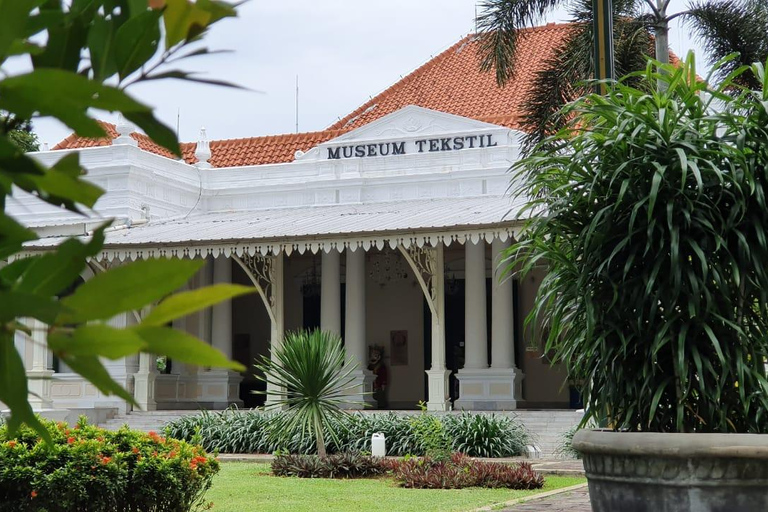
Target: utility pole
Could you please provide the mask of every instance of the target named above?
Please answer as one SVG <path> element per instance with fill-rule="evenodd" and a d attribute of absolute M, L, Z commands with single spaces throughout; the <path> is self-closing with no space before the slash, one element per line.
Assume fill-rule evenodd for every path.
<path fill-rule="evenodd" d="M 595 79 L 600 80 L 615 79 L 613 43 L 612 4 L 612 0 L 592 0 L 593 13 Z M 607 91 L 606 85 L 602 84 L 597 87 L 597 92 L 604 95 Z"/>

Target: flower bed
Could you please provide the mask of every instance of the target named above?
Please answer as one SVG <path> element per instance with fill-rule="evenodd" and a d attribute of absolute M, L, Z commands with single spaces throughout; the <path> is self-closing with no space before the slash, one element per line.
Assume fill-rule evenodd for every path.
<path fill-rule="evenodd" d="M 147 433 L 132 431 L 125 427 L 117 431 L 109 431 L 89 425 L 83 418 L 75 427 L 43 420 L 52 435 L 53 443 L 47 444 L 31 429 L 24 427 L 12 438 L 5 427 L 0 427 L 0 510 L 17 512 L 45 510 L 49 512 L 89 511 L 100 512 L 146 511 L 167 512 L 184 512 L 206 508 L 204 496 L 219 468 L 218 462 L 199 447 L 183 441 L 163 437 L 153 432 Z"/>
<path fill-rule="evenodd" d="M 408 488 L 427 489 L 459 489 L 471 487 L 494 488 L 505 488 L 519 490 L 540 489 L 544 484 L 544 478 L 532 469 L 529 463 L 509 464 L 479 461 L 460 453 L 456 452 L 443 459 L 407 457 L 403 459 L 384 459 L 357 453 L 336 454 L 325 457 L 305 455 L 277 454 L 271 465 L 272 473 L 277 476 L 290 476 L 304 478 L 363 478 L 391 474 L 400 486 Z"/>

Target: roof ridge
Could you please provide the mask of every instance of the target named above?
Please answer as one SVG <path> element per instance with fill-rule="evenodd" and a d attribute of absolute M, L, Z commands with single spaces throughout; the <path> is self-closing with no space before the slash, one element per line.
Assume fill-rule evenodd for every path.
<path fill-rule="evenodd" d="M 405 87 L 416 78 L 449 57 L 451 51 L 464 46 L 468 43 L 474 41 L 479 35 L 479 33 L 469 33 L 461 38 L 461 39 L 425 62 L 406 75 L 365 102 L 344 117 L 329 125 L 326 129 L 342 129 L 348 124 L 363 114 L 369 109 L 376 106 L 381 98 Z M 532 27 L 525 27 L 517 30 L 522 34 L 534 33 L 545 30 L 562 29 L 566 29 L 573 26 L 574 22 L 551 22 L 545 24 Z"/>
<path fill-rule="evenodd" d="M 326 129 L 342 129 L 350 121 L 361 115 L 365 110 L 372 106 L 377 104 L 377 99 L 387 94 L 400 89 L 412 81 L 417 76 L 444 60 L 451 50 L 461 45 L 475 35 L 470 33 L 464 36 L 458 41 L 425 62 L 406 75 L 395 82 L 365 102 L 350 113 L 328 126 Z"/>

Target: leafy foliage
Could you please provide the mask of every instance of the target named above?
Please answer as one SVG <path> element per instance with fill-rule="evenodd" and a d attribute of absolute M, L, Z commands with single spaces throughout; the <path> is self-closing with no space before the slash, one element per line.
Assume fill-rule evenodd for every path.
<path fill-rule="evenodd" d="M 656 64 L 633 76 L 643 81 L 637 88 L 620 81 L 606 96 L 590 95 L 573 103 L 565 113 L 573 119 L 569 128 L 543 141 L 542 148 L 513 166 L 523 185 L 520 193 L 532 199 L 526 211 L 533 214 L 509 256 L 510 270 L 521 264 L 524 273 L 545 262 L 549 270 L 541 285 L 532 317 L 546 335 L 546 348 L 555 352 L 555 361 L 566 363 L 570 381 L 581 382 L 587 405 L 585 421 L 606 419 L 613 429 L 668 432 L 768 432 L 768 383 L 765 364 L 768 353 L 768 275 L 764 263 L 768 257 L 768 79 L 761 64 L 750 69 L 762 84 L 757 92 L 739 88 L 735 83 L 745 68 L 741 68 L 715 87 L 699 79 L 692 54 L 678 67 Z M 666 87 L 653 87 L 658 80 Z"/>
<path fill-rule="evenodd" d="M 390 462 L 390 466 L 395 480 L 404 487 L 422 489 L 460 489 L 468 487 L 503 488 L 526 490 L 542 488 L 544 481 L 543 477 L 534 471 L 529 463 L 523 463 L 512 465 L 474 460 L 466 455 L 454 452 L 447 460 L 437 461 L 427 457 L 419 459 L 413 458 Z"/>
<path fill-rule="evenodd" d="M 27 121 L 19 123 L 15 122 L 7 116 L 0 115 L 0 123 L 3 124 L 13 125 L 15 128 L 7 132 L 9 140 L 18 148 L 24 152 L 31 152 L 39 150 L 39 141 L 37 135 L 33 132 L 31 122 Z"/>
<path fill-rule="evenodd" d="M 274 423 L 271 428 L 275 435 L 300 429 L 302 433 L 307 432 L 315 436 L 318 453 L 322 457 L 326 454 L 325 433 L 329 434 L 331 440 L 339 444 L 339 440 L 335 430 L 327 428 L 332 422 L 340 425 L 345 414 L 341 407 L 347 404 L 363 406 L 350 398 L 357 392 L 352 373 L 357 366 L 347 360 L 341 338 L 329 332 L 314 330 L 288 333 L 280 345 L 268 356 L 262 355 L 255 367 L 263 373 L 255 377 L 283 391 L 274 406 L 286 408 L 285 413 L 271 416 L 270 421 Z"/>
<path fill-rule="evenodd" d="M 768 4 L 762 0 L 723 0 L 716 2 L 699 1 L 691 3 L 690 13 L 685 19 L 707 52 L 710 62 L 717 62 L 727 57 L 734 52 L 738 52 L 738 56 L 722 64 L 718 69 L 718 76 L 723 79 L 741 66 L 768 60 L 768 40 L 765 36 L 768 31 Z M 735 80 L 742 85 L 754 89 L 761 88 L 759 77 L 752 72 L 744 72 Z"/>
<path fill-rule="evenodd" d="M 509 417 L 490 414 L 467 414 L 435 416 L 423 414 L 417 416 L 391 413 L 363 413 L 347 414 L 340 417 L 340 423 L 330 422 L 325 428 L 334 431 L 338 442 L 331 441 L 327 448 L 330 453 L 370 451 L 371 434 L 380 432 L 385 435 L 388 456 L 425 455 L 428 447 L 416 429 L 417 422 L 430 423 L 434 421 L 442 425 L 441 429 L 449 440 L 449 449 L 480 457 L 507 457 L 521 454 L 525 445 L 530 444 L 529 435 L 522 424 Z M 300 454 L 316 453 L 316 438 L 297 427 L 274 436 L 271 429 L 276 422 L 271 421 L 272 412 L 227 410 L 220 412 L 202 411 L 200 415 L 182 417 L 166 425 L 165 432 L 168 437 L 190 440 L 199 433 L 202 445 L 208 450 L 224 453 L 272 453 L 278 451 Z M 327 431 L 323 438 L 334 439 Z"/>
<path fill-rule="evenodd" d="M 0 428 L 0 510 L 19 512 L 45 510 L 52 512 L 83 510 L 106 512 L 131 512 L 135 511 L 184 512 L 208 508 L 203 498 L 219 468 L 218 462 L 199 447 L 185 442 L 130 430 L 126 427 L 116 431 L 109 431 L 89 425 L 82 418 L 73 429 L 64 424 L 42 420 L 52 439 L 51 444 L 44 444 L 38 432 L 26 427 L 11 435 L 6 427 Z"/>
<path fill-rule="evenodd" d="M 459 415 L 446 415 L 441 418 L 445 435 L 451 442 L 452 451 L 457 451 L 471 456 L 491 458 L 498 457 L 505 457 L 524 453 L 525 446 L 530 444 L 529 435 L 522 423 L 518 422 L 507 416 L 488 414 L 477 414 L 463 413 Z"/>
<path fill-rule="evenodd" d="M 562 43 L 545 62 L 541 70 L 537 72 L 525 101 L 522 128 L 525 133 L 524 148 L 529 151 L 539 142 L 565 127 L 568 122 L 561 109 L 564 105 L 589 92 L 587 81 L 594 77 L 592 0 L 483 0 L 478 21 L 481 70 L 495 72 L 497 82 L 501 87 L 514 75 L 518 49 L 527 34 L 518 30 L 540 22 L 557 7 L 567 7 L 574 24 Z M 699 0 L 691 3 L 686 10 L 671 14 L 667 12 L 669 2 L 665 0 L 613 0 L 613 34 L 615 70 L 618 77 L 645 68 L 647 54 L 663 62 L 668 62 L 667 37 L 669 21 L 680 15 L 699 39 L 713 63 L 734 52 L 739 52 L 739 56 L 720 68 L 724 77 L 742 65 L 765 61 L 768 56 L 768 44 L 765 37 L 768 19 L 764 0 Z M 757 88 L 758 79 L 751 72 L 740 74 L 740 83 Z"/>
<path fill-rule="evenodd" d="M 49 168 L 27 155 L 15 134 L 26 130 L 33 115 L 56 118 L 80 136 L 99 137 L 107 134 L 92 115 L 100 111 L 119 112 L 146 132 L 155 142 L 180 156 L 175 132 L 155 119 L 151 108 L 136 100 L 124 90 L 128 84 L 167 77 L 200 80 L 181 71 L 164 69 L 187 57 L 208 53 L 206 48 L 193 46 L 215 21 L 236 15 L 233 7 L 217 0 L 191 1 L 105 0 L 77 1 L 0 0 L 0 66 L 11 56 L 29 56 L 33 69 L 15 75 L 0 67 L 0 110 L 4 113 L 0 125 L 0 261 L 5 265 L 0 268 L 0 400 L 11 409 L 8 427 L 12 433 L 24 422 L 34 427 L 47 440 L 50 436 L 33 414 L 28 401 L 28 389 L 23 362 L 13 343 L 16 332 L 45 331 L 50 350 L 74 371 L 93 383 L 104 394 L 113 394 L 133 403 L 133 398 L 110 377 L 100 358 L 115 359 L 140 352 L 167 355 L 190 363 L 244 370 L 201 341 L 159 324 L 158 318 L 168 321 L 252 290 L 234 285 L 197 291 L 192 305 L 188 295 L 168 297 L 204 265 L 202 261 L 153 260 L 128 264 L 101 273 L 60 301 L 62 293 L 72 289 L 90 259 L 98 258 L 109 222 L 92 232 L 90 239 L 69 239 L 46 254 L 20 254 L 25 243 L 38 237 L 5 213 L 6 198 L 15 186 L 52 205 L 78 212 L 92 208 L 104 191 L 86 181 L 77 153 L 66 155 Z M 141 310 L 160 302 L 160 312 L 123 331 L 104 323 L 117 314 Z"/>
<path fill-rule="evenodd" d="M 322 457 L 314 455 L 277 454 L 271 464 L 272 473 L 278 476 L 291 476 L 303 478 L 361 478 L 381 475 L 387 471 L 386 467 L 381 464 L 381 459 L 360 453 L 346 452 Z"/>

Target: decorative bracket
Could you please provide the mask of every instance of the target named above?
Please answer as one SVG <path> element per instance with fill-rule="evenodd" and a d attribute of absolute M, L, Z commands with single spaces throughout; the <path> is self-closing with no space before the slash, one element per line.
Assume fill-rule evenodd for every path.
<path fill-rule="evenodd" d="M 266 256 L 259 253 L 255 253 L 251 256 L 245 252 L 241 257 L 234 254 L 231 256 L 244 271 L 253 283 L 266 308 L 273 325 L 276 323 L 276 299 L 273 292 L 273 287 L 275 280 L 275 256 Z"/>
<path fill-rule="evenodd" d="M 407 249 L 398 244 L 398 248 L 410 266 L 414 273 L 427 301 L 429 307 L 433 315 L 437 316 L 437 297 L 433 279 L 437 269 L 437 248 L 427 246 L 419 247 L 413 244 Z"/>

